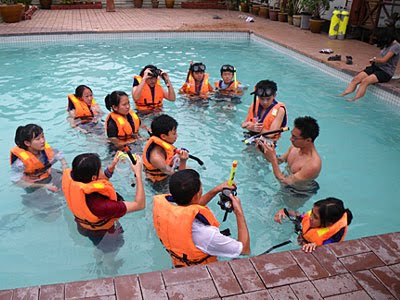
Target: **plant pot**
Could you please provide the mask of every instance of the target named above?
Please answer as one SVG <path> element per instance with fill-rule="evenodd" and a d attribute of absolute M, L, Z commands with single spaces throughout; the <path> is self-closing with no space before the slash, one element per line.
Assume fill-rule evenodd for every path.
<path fill-rule="evenodd" d="M 288 15 L 288 23 L 289 25 L 293 25 L 293 16 Z"/>
<path fill-rule="evenodd" d="M 159 4 L 159 1 L 156 1 L 152 0 L 151 5 L 152 3 L 152 8 L 158 8 Z"/>
<path fill-rule="evenodd" d="M 278 16 L 279 10 L 274 9 L 270 9 L 269 12 L 269 16 L 272 22 L 273 21 L 278 21 Z"/>
<path fill-rule="evenodd" d="M 254 15 L 258 15 L 259 13 L 259 12 L 261 5 L 255 4 L 252 6 L 252 12 Z"/>
<path fill-rule="evenodd" d="M 287 22 L 287 13 L 278 12 L 280 13 L 278 13 L 278 18 L 279 22 Z"/>
<path fill-rule="evenodd" d="M 141 8 L 143 4 L 143 0 L 133 0 L 134 7 L 137 8 Z"/>
<path fill-rule="evenodd" d="M 323 25 L 325 21 L 321 19 L 311 19 L 310 22 L 310 31 L 314 33 L 321 33 L 321 30 Z"/>
<path fill-rule="evenodd" d="M 248 3 L 242 2 L 240 4 L 240 10 L 241 12 L 245 12 L 248 13 L 249 11 L 249 7 Z"/>
<path fill-rule="evenodd" d="M 293 25 L 297 27 L 300 27 L 301 21 L 301 15 L 293 15 Z"/>
<path fill-rule="evenodd" d="M 40 8 L 43 9 L 51 9 L 52 0 L 41 0 L 39 1 L 40 5 Z"/>
<path fill-rule="evenodd" d="M 259 12 L 259 16 L 264 18 L 268 18 L 269 16 L 269 8 L 265 6 L 261 6 Z"/>
<path fill-rule="evenodd" d="M 166 8 L 173 8 L 174 6 L 174 2 L 176 1 L 172 0 L 165 0 L 165 4 Z"/>
<path fill-rule="evenodd" d="M 311 17 L 311 15 L 303 14 L 301 15 L 301 19 L 300 28 L 306 30 L 310 29 L 309 28 L 309 25 Z"/>
<path fill-rule="evenodd" d="M 22 15 L 24 11 L 24 5 L 16 4 L 12 5 L 1 5 L 0 7 L 0 11 L 2 18 L 5 23 L 15 23 L 21 21 Z"/>

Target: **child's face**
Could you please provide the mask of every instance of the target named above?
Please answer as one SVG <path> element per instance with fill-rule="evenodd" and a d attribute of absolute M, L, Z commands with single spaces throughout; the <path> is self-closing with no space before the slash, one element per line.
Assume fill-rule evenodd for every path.
<path fill-rule="evenodd" d="M 174 144 L 177 139 L 178 136 L 176 128 L 174 128 L 174 129 L 168 132 L 168 135 L 164 134 L 162 135 L 162 139 L 171 144 Z"/>
<path fill-rule="evenodd" d="M 93 95 L 91 91 L 90 90 L 90 89 L 85 88 L 82 94 L 82 98 L 81 98 L 86 104 L 90 105 L 92 101 L 93 97 Z"/>
<path fill-rule="evenodd" d="M 203 80 L 204 76 L 204 72 L 193 72 L 193 77 L 195 81 L 199 81 Z"/>
<path fill-rule="evenodd" d="M 158 78 L 159 77 L 151 77 L 153 78 L 146 79 L 146 83 L 151 87 L 154 87 L 156 85 Z"/>
<path fill-rule="evenodd" d="M 319 213 L 318 208 L 314 206 L 312 210 L 312 212 L 310 216 L 310 227 L 312 228 L 316 228 L 321 227 L 321 222 Z"/>
<path fill-rule="evenodd" d="M 129 98 L 126 96 L 121 96 L 121 98 L 118 106 L 114 106 L 112 107 L 114 111 L 115 112 L 117 113 L 125 116 L 128 115 L 129 111 L 130 111 L 130 107 Z"/>
<path fill-rule="evenodd" d="M 265 97 L 259 97 L 259 102 L 261 106 L 265 109 L 269 107 L 272 103 L 275 97 L 275 95 L 271 95 L 273 96 Z"/>
<path fill-rule="evenodd" d="M 228 71 L 227 72 L 223 72 L 221 76 L 225 84 L 227 84 L 231 82 L 233 77 L 233 73 L 232 73 Z"/>
<path fill-rule="evenodd" d="M 45 139 L 43 131 L 42 133 L 32 139 L 30 142 L 26 141 L 25 140 L 25 145 L 32 150 L 36 151 L 40 151 L 44 150 L 45 146 Z"/>

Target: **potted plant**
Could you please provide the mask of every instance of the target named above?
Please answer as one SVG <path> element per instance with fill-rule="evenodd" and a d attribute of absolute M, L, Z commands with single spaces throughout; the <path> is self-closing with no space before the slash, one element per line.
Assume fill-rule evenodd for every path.
<path fill-rule="evenodd" d="M 39 0 L 41 10 L 42 9 L 51 9 L 52 1 L 53 0 Z"/>
<path fill-rule="evenodd" d="M 261 4 L 257 4 L 255 2 L 252 6 L 252 13 L 255 15 L 259 15 L 259 11 L 261 6 Z"/>
<path fill-rule="evenodd" d="M 240 5 L 240 11 L 243 12 L 248 13 L 249 11 L 249 5 L 247 0 L 241 0 Z"/>
<path fill-rule="evenodd" d="M 261 6 L 259 11 L 259 15 L 260 17 L 269 18 L 269 13 L 268 0 L 262 0 L 261 2 Z"/>
<path fill-rule="evenodd" d="M 280 3 L 280 10 L 278 14 L 278 18 L 280 22 L 287 22 L 287 15 L 288 15 L 286 11 L 286 0 L 282 0 Z"/>
<path fill-rule="evenodd" d="M 272 21 L 278 21 L 278 13 L 280 12 L 279 5 L 279 0 L 277 1 L 274 2 L 276 3 L 273 3 L 269 10 L 269 16 Z"/>
<path fill-rule="evenodd" d="M 159 0 L 151 0 L 152 8 L 158 8 L 159 4 Z"/>
<path fill-rule="evenodd" d="M 292 14 L 293 21 L 293 25 L 297 27 L 300 27 L 301 19 L 300 11 L 301 7 L 301 0 L 288 0 L 292 3 L 293 11 L 293 16 Z"/>
<path fill-rule="evenodd" d="M 230 10 L 238 10 L 238 0 L 228 0 L 227 3 L 227 9 Z"/>
<path fill-rule="evenodd" d="M 4 22 L 9 23 L 15 23 L 21 21 L 22 15 L 24 13 L 25 9 L 25 5 L 17 2 L 16 0 L 1 0 L 0 11 L 1 16 Z"/>
<path fill-rule="evenodd" d="M 325 12 L 325 11 L 329 10 L 330 6 L 330 1 L 332 0 L 313 0 L 313 5 L 311 11 L 312 16 L 310 22 L 310 28 L 311 32 L 316 33 L 320 33 L 323 25 L 325 21 L 321 17 Z"/>
<path fill-rule="evenodd" d="M 165 0 L 165 4 L 166 8 L 173 8 L 174 6 L 174 2 L 176 1 L 172 0 Z"/>
<path fill-rule="evenodd" d="M 143 0 L 133 0 L 134 7 L 137 8 L 141 8 L 143 4 Z"/>
<path fill-rule="evenodd" d="M 293 22 L 293 16 L 299 14 L 299 0 L 288 0 L 287 11 L 288 9 L 288 22 L 290 25 L 294 25 Z M 298 17 L 299 21 L 298 24 L 300 24 L 300 20 L 301 16 Z"/>

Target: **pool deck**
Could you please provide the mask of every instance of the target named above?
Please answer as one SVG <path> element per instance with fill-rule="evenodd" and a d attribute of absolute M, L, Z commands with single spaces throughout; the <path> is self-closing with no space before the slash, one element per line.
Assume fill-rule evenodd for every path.
<path fill-rule="evenodd" d="M 364 69 L 369 63 L 369 59 L 379 55 L 379 48 L 357 40 L 330 40 L 326 34 L 314 34 L 307 30 L 302 30 L 287 23 L 276 22 L 256 16 L 236 11 L 205 9 L 172 9 L 160 8 L 156 9 L 146 8 L 137 9 L 131 8 L 117 8 L 115 12 L 108 12 L 104 9 L 82 10 L 39 10 L 35 12 L 31 20 L 27 20 L 12 24 L 0 23 L 0 36 L 15 35 L 63 33 L 135 32 L 168 31 L 243 31 L 252 32 L 262 37 L 277 43 L 330 66 L 348 73 L 354 74 Z M 400 96 L 400 79 L 393 79 L 388 83 L 378 85 L 385 90 Z M 323 48 L 331 48 L 335 54 L 341 54 L 342 61 L 326 61 L 330 55 L 318 53 Z M 251 16 L 255 19 L 255 23 L 246 23 L 243 16 Z M 347 65 L 345 56 L 353 56 L 353 65 Z M 400 65 L 395 75 L 400 76 Z M 213 19 L 216 15 L 221 19 Z"/>
<path fill-rule="evenodd" d="M 219 262 L 207 265 L 130 275 L 86 281 L 14 289 L 0 291 L 0 300 L 25 299 L 84 299 L 88 300 L 137 299 L 207 299 L 252 300 L 261 299 L 265 300 L 280 299 L 324 299 L 335 300 L 344 299 L 348 300 L 357 299 L 400 299 L 400 232 L 378 235 L 319 247 L 313 254 L 305 253 L 300 250 L 288 251 L 235 260 Z"/>

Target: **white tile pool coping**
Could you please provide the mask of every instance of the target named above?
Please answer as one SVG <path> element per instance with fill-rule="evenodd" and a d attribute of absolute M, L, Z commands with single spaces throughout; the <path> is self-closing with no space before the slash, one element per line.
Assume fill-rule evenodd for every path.
<path fill-rule="evenodd" d="M 334 77 L 347 83 L 351 82 L 352 76 L 292 50 L 249 32 L 206 32 L 187 31 L 183 32 L 121 32 L 99 33 L 86 32 L 76 33 L 39 34 L 7 36 L 0 36 L 0 48 L 4 48 L 8 45 L 13 44 L 20 45 L 26 43 L 40 42 L 77 41 L 104 40 L 119 40 L 121 39 L 130 40 L 180 38 L 218 39 L 227 40 L 232 40 L 245 39 L 260 43 L 281 53 L 289 56 L 301 62 L 318 69 L 322 72 Z M 393 93 L 384 90 L 376 86 L 371 86 L 368 90 L 376 97 L 388 103 L 396 106 L 400 106 L 400 97 Z"/>

